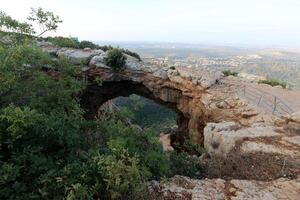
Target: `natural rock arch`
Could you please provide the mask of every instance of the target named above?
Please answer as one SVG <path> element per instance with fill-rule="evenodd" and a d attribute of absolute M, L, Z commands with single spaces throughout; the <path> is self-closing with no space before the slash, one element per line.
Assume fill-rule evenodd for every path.
<path fill-rule="evenodd" d="M 128 96 L 131 94 L 136 94 L 153 100 L 174 110 L 178 115 L 178 132 L 175 138 L 180 144 L 188 136 L 192 141 L 200 144 L 204 144 L 204 128 L 208 122 L 235 121 L 239 121 L 239 123 L 248 123 L 248 111 L 243 109 L 244 105 L 240 104 L 238 105 L 236 100 L 231 100 L 234 102 L 229 102 L 232 95 L 219 85 L 216 85 L 220 80 L 222 76 L 217 73 L 213 73 L 205 70 L 189 71 L 185 68 L 164 67 L 134 60 L 130 57 L 124 69 L 116 71 L 102 64 L 100 59 L 100 64 L 97 64 L 97 55 L 91 61 L 89 67 L 82 69 L 81 77 L 87 79 L 91 83 L 80 96 L 82 106 L 86 111 L 87 118 L 92 119 L 96 114 L 100 106 L 108 100 L 121 96 Z M 101 78 L 103 86 L 98 86 L 94 80 Z M 250 118 L 252 114 L 250 111 Z M 247 118 L 241 117 L 242 115 Z"/>
<path fill-rule="evenodd" d="M 127 97 L 134 94 L 153 100 L 157 103 L 167 107 L 173 110 L 177 115 L 177 123 L 178 127 L 176 136 L 174 138 L 176 142 L 183 143 L 184 139 L 189 135 L 189 124 L 191 120 L 191 114 L 183 111 L 180 104 L 184 104 L 188 105 L 190 98 L 183 96 L 182 95 L 180 90 L 172 88 L 161 88 L 160 95 L 152 91 L 140 82 L 135 82 L 131 80 L 122 80 L 120 81 L 104 81 L 101 86 L 95 84 L 89 85 L 86 89 L 81 95 L 81 103 L 83 107 L 86 111 L 86 117 L 89 119 L 93 119 L 97 114 L 99 107 L 109 100 L 113 99 L 120 96 Z M 199 127 L 199 131 L 202 131 L 205 125 L 203 121 L 203 126 Z M 194 133 L 198 132 L 195 129 Z"/>
<path fill-rule="evenodd" d="M 105 65 L 103 60 L 108 54 L 100 50 L 60 48 L 46 42 L 42 42 L 38 44 L 44 51 L 49 53 L 55 59 L 62 56 L 68 58 L 73 65 L 77 65 L 82 62 L 88 64 L 82 67 L 78 78 L 89 79 L 90 85 L 80 95 L 82 107 L 87 111 L 86 115 L 89 119 L 93 118 L 98 110 L 99 106 L 108 100 L 118 96 L 127 96 L 133 93 L 152 99 L 161 104 L 170 107 L 178 113 L 179 118 L 178 122 L 179 128 L 179 133 L 177 138 L 181 139 L 187 136 L 194 142 L 204 144 L 204 128 L 208 122 L 236 121 L 243 126 L 248 126 L 257 121 L 263 120 L 245 103 L 236 98 L 235 91 L 232 91 L 231 86 L 232 82 L 225 83 L 221 73 L 202 67 L 192 68 L 188 67 L 170 66 L 159 65 L 140 61 L 128 55 L 124 54 L 127 58 L 126 65 L 124 69 L 116 71 Z M 102 87 L 97 86 L 96 81 L 99 77 L 103 82 Z"/>
<path fill-rule="evenodd" d="M 77 65 L 83 61 L 88 65 L 81 67 L 79 78 L 89 79 L 90 85 L 80 94 L 81 104 L 86 110 L 88 118 L 93 118 L 99 106 L 107 100 L 119 96 L 125 96 L 134 93 L 144 96 L 171 108 L 179 114 L 179 125 L 182 132 L 177 133 L 177 138 L 181 139 L 188 135 L 193 141 L 203 145 L 210 157 L 206 157 L 207 169 L 225 177 L 247 177 L 253 179 L 267 179 L 280 177 L 283 172 L 281 162 L 285 165 L 285 176 L 289 173 L 299 177 L 300 151 L 299 147 L 300 113 L 296 113 L 290 116 L 280 118 L 265 114 L 237 96 L 237 91 L 243 83 L 243 79 L 232 77 L 222 78 L 221 74 L 204 67 L 168 67 L 139 61 L 127 55 L 127 62 L 125 68 L 119 71 L 114 71 L 103 63 L 103 59 L 107 53 L 100 50 L 83 49 L 85 50 L 59 48 L 48 43 L 40 43 L 42 48 L 56 59 L 57 55 L 69 58 L 72 64 Z M 100 88 L 96 83 L 99 77 L 104 83 Z M 290 165 L 285 162 L 289 161 Z"/>

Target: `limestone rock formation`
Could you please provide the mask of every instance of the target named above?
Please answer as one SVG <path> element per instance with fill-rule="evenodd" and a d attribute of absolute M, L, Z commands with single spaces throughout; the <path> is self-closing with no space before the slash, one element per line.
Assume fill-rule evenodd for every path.
<path fill-rule="evenodd" d="M 84 63 L 82 64 L 88 64 L 89 60 L 94 56 L 99 55 L 103 53 L 103 51 L 99 49 L 98 50 L 84 49 L 76 49 L 62 48 L 57 51 L 57 55 L 59 56 L 63 56 L 68 58 L 72 64 L 77 65 Z"/>
<path fill-rule="evenodd" d="M 243 142 L 247 140 L 259 138 L 270 137 L 280 136 L 281 134 L 275 131 L 273 126 L 266 126 L 263 124 L 254 124 L 250 127 L 246 128 L 242 128 L 237 124 L 233 122 L 223 122 L 221 123 L 210 123 L 205 127 L 204 132 L 204 146 L 210 156 L 216 156 L 214 155 L 226 157 L 236 146 L 237 142 Z M 247 142 L 245 144 L 243 143 L 241 147 L 243 151 L 252 152 L 250 151 L 256 149 L 252 146 L 251 148 L 251 143 Z M 267 147 L 265 150 L 268 151 Z"/>
<path fill-rule="evenodd" d="M 175 176 L 165 184 L 161 184 L 154 182 L 149 186 L 152 198 L 159 200 L 223 200 L 227 199 L 236 200 L 275 200 L 282 199 L 295 200 L 299 199 L 300 193 L 300 179 L 291 180 L 285 179 L 279 179 L 272 181 L 266 182 L 250 180 L 231 180 L 213 179 L 195 180 L 181 176 Z"/>
<path fill-rule="evenodd" d="M 90 85 L 82 93 L 80 97 L 82 106 L 86 111 L 86 117 L 92 119 L 96 114 L 100 106 L 109 100 L 119 96 L 128 96 L 134 93 L 149 98 L 174 110 L 178 115 L 178 129 L 175 138 L 177 142 L 183 142 L 187 136 L 194 142 L 204 145 L 208 155 L 201 157 L 201 162 L 207 169 L 206 176 L 212 178 L 225 178 L 223 179 L 215 179 L 193 180 L 183 177 L 175 177 L 165 184 L 156 183 L 152 188 L 152 193 L 156 199 L 298 199 L 300 192 L 299 178 L 300 170 L 300 118 L 298 113 L 289 116 L 279 117 L 267 114 L 250 105 L 247 101 L 237 96 L 236 88 L 242 83 L 232 81 L 230 77 L 225 77 L 219 72 L 213 72 L 205 68 L 195 68 L 159 66 L 140 61 L 127 55 L 127 62 L 124 69 L 116 71 L 105 65 L 102 59 L 107 55 L 102 50 L 78 50 L 62 48 L 58 48 L 50 44 L 41 44 L 42 49 L 54 56 L 62 55 L 70 59 L 73 64 L 80 64 L 82 59 L 88 64 L 83 67 L 79 76 L 90 81 Z M 94 81 L 99 78 L 103 81 L 101 86 Z M 282 177 L 289 178 L 295 180 L 278 179 Z M 234 180 L 236 179 L 249 179 L 247 180 Z M 259 180 L 269 182 L 252 181 Z"/>

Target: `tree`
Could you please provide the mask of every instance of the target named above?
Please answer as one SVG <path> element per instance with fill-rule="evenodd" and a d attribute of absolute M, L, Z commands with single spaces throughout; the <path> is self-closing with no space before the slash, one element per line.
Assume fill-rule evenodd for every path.
<path fill-rule="evenodd" d="M 24 34 L 33 34 L 34 32 L 31 25 L 25 22 L 20 22 L 7 15 L 6 13 L 0 11 L 0 31 L 7 31 L 19 33 Z"/>
<path fill-rule="evenodd" d="M 31 8 L 32 11 L 30 17 L 29 15 L 28 20 L 32 21 L 37 23 L 39 27 L 41 32 L 36 36 L 39 37 L 45 33 L 49 31 L 56 31 L 59 23 L 62 23 L 62 20 L 60 20 L 59 16 L 58 16 L 51 12 L 47 11 L 43 11 L 42 7 L 37 9 Z"/>

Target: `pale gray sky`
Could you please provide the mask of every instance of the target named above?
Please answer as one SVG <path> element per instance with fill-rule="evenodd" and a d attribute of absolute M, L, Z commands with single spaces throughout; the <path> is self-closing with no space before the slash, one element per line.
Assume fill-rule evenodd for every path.
<path fill-rule="evenodd" d="M 66 36 L 70 35 L 79 37 L 79 39 L 86 39 L 96 41 L 144 41 L 177 42 L 199 43 L 223 45 L 247 45 L 300 47 L 300 0 L 0 0 L 1 10 L 18 19 L 25 19 L 30 11 L 30 7 L 41 7 L 57 14 L 65 21 L 60 26 L 57 35 L 62 35 Z"/>

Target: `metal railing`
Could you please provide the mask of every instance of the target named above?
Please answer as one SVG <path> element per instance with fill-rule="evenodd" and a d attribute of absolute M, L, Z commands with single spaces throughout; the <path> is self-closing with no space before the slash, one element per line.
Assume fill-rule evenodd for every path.
<path fill-rule="evenodd" d="M 260 107 L 267 112 L 272 114 L 275 115 L 280 116 L 284 115 L 291 114 L 295 111 L 294 110 L 288 106 L 285 102 L 278 97 L 276 96 L 248 85 L 243 85 L 241 91 L 240 91 L 245 98 L 251 103 L 256 105 Z"/>

